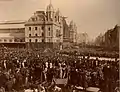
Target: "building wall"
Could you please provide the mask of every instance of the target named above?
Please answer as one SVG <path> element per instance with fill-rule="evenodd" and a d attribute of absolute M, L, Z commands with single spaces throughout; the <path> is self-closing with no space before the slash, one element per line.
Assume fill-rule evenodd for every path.
<path fill-rule="evenodd" d="M 25 29 L 26 30 L 25 33 L 25 42 L 30 42 L 29 40 L 31 39 L 31 43 L 32 42 L 35 42 L 35 38 L 36 40 L 37 38 L 38 42 L 42 42 L 43 37 L 42 34 L 43 32 L 44 34 L 44 30 L 42 30 L 42 25 L 29 25 L 31 26 L 26 26 Z M 31 29 L 32 30 L 29 29 L 30 27 Z M 37 28 L 37 30 L 34 29 Z M 36 35 L 37 33 L 37 37 Z M 30 37 L 30 35 L 31 35 L 31 36 Z"/>
<path fill-rule="evenodd" d="M 12 43 L 21 42 L 25 42 L 24 38 L 25 36 L 25 32 L 24 28 L 3 28 L 5 29 L 0 29 L 0 43 Z M 12 25 L 11 23 L 10 25 Z"/>
<path fill-rule="evenodd" d="M 61 18 L 62 20 L 61 15 L 60 17 L 58 12 L 58 16 L 56 13 L 54 13 L 51 11 L 48 12 L 48 10 L 45 14 L 45 11 L 38 11 L 36 12 L 35 12 L 33 16 L 25 23 L 25 42 L 30 43 L 28 42 L 32 43 L 46 43 L 43 45 L 47 44 L 45 45 L 51 44 L 49 45 L 60 44 L 58 43 L 63 42 L 63 37 L 59 35 L 63 34 L 62 22 Z M 59 15 L 59 20 L 55 18 L 58 18 Z M 51 14 L 53 15 L 50 15 Z M 37 39 L 37 42 L 36 41 Z"/>

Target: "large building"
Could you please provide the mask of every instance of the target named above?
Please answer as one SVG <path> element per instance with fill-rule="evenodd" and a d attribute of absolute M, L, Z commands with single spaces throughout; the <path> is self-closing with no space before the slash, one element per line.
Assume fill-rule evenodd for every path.
<path fill-rule="evenodd" d="M 50 2 L 45 11 L 37 11 L 26 21 L 20 21 L 14 22 L 16 21 L 8 22 L 8 21 L 4 23 L 0 23 L 0 42 L 3 44 L 14 43 L 12 44 L 19 43 L 23 43 L 29 48 L 40 48 L 40 47 L 44 48 L 48 47 L 49 48 L 61 48 L 62 50 L 62 46 L 64 42 L 70 42 L 75 43 L 76 42 L 77 28 L 75 24 L 72 20 L 69 25 L 67 24 L 64 15 L 63 17 L 59 9 L 55 11 L 55 10 Z"/>
<path fill-rule="evenodd" d="M 26 22 L 22 21 L 17 22 L 19 21 L 6 21 L 8 22 L 0 23 L 0 44 L 7 45 L 9 44 L 10 47 L 16 47 L 17 46 L 18 48 L 18 44 L 20 46 L 23 46 L 25 42 L 25 32 L 24 23 Z"/>

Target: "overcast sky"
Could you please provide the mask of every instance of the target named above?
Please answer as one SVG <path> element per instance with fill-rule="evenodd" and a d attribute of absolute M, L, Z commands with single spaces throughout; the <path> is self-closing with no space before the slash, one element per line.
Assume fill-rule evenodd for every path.
<path fill-rule="evenodd" d="M 88 34 L 91 38 L 95 38 L 97 36 L 101 33 L 103 33 L 109 29 L 113 28 L 116 24 L 120 23 L 120 0 L 52 0 L 52 3 L 55 9 L 59 8 L 63 16 L 69 17 L 67 18 L 68 22 L 72 20 L 75 22 L 78 28 L 78 31 L 79 33 L 84 32 L 88 33 Z M 50 0 L 0 0 L 0 21 L 9 20 L 28 20 L 36 10 L 45 10 L 47 5 L 50 3 Z"/>

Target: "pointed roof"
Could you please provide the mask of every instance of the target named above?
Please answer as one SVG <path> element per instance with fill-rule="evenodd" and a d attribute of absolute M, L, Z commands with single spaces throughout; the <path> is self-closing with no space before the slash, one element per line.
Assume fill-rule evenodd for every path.
<path fill-rule="evenodd" d="M 70 23 L 70 26 L 73 26 L 74 24 L 73 19 Z"/>
<path fill-rule="evenodd" d="M 61 16 L 62 16 L 61 11 L 60 13 L 59 7 L 56 12 L 56 15 Z"/>
<path fill-rule="evenodd" d="M 46 11 L 48 12 L 51 11 L 53 12 L 54 10 L 53 5 L 50 3 L 47 7 Z"/>

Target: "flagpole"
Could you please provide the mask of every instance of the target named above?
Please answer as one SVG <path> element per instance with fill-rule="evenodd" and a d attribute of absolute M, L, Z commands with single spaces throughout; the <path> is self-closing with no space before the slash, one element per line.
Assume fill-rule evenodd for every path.
<path fill-rule="evenodd" d="M 50 0 L 50 4 L 52 4 L 52 1 Z"/>

